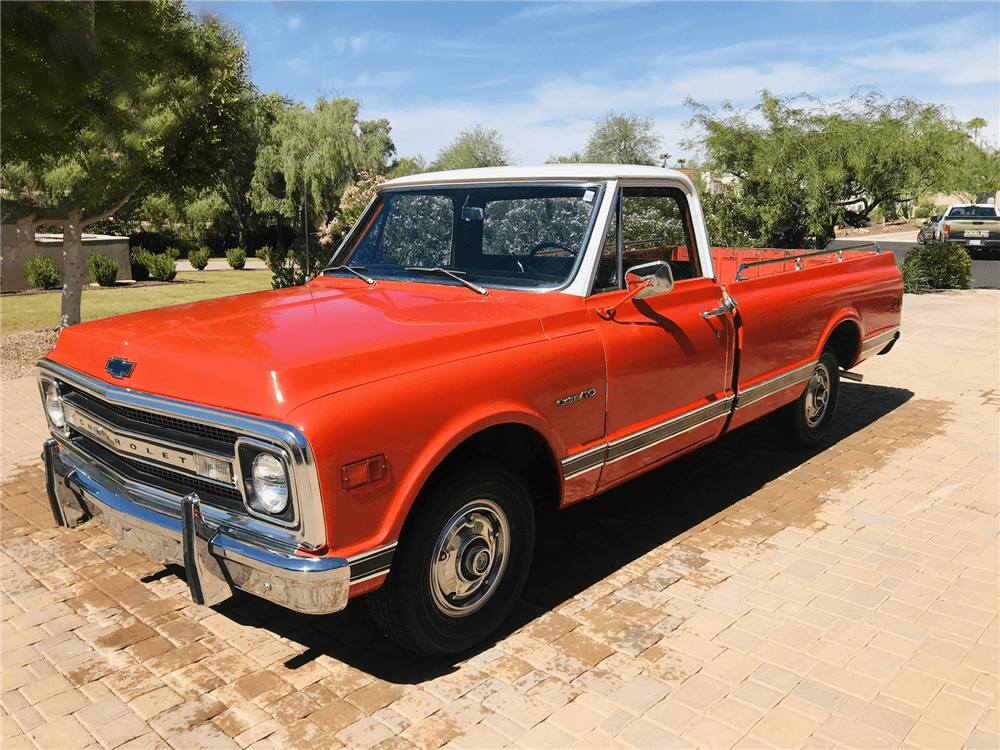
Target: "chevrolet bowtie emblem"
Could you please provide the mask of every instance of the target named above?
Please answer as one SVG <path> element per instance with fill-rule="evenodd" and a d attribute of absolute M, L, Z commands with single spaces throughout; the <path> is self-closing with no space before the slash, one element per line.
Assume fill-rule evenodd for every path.
<path fill-rule="evenodd" d="M 105 370 L 115 378 L 120 379 L 130 377 L 135 366 L 135 363 L 121 357 L 112 357 L 108 359 Z"/>

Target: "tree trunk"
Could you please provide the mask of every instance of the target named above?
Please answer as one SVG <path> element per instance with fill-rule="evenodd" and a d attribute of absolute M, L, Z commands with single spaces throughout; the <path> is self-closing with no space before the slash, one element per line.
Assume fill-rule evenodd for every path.
<path fill-rule="evenodd" d="M 35 213 L 30 215 L 17 219 L 16 226 L 16 235 L 15 244 L 17 261 L 22 264 L 32 257 L 32 253 L 35 249 Z"/>
<path fill-rule="evenodd" d="M 82 236 L 85 227 L 108 218 L 124 206 L 133 194 L 129 193 L 113 208 L 105 213 L 83 219 L 83 208 L 75 207 L 70 210 L 68 219 L 61 222 L 63 226 L 63 255 L 64 259 L 62 304 L 61 308 L 60 329 L 81 322 L 82 286 L 86 278 L 83 260 Z"/>
<path fill-rule="evenodd" d="M 82 233 L 83 229 L 82 208 L 72 208 L 69 213 L 69 217 L 64 225 L 63 238 L 63 286 L 61 308 L 60 329 L 80 323 L 81 317 L 82 288 L 84 281 Z"/>

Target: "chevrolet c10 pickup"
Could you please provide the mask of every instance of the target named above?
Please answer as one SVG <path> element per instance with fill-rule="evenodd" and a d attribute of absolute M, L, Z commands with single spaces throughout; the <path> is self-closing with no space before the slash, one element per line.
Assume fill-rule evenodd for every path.
<path fill-rule="evenodd" d="M 888 352 L 900 334 L 902 281 L 891 254 L 873 250 L 805 251 L 711 248 L 697 192 L 689 179 L 675 170 L 621 165 L 558 165 L 442 172 L 387 181 L 319 276 L 302 286 L 170 307 L 68 327 L 39 366 L 39 386 L 51 436 L 44 448 L 49 499 L 57 522 L 71 528 L 94 517 L 124 546 L 158 563 L 182 564 L 194 602 L 214 605 L 242 590 L 304 613 L 332 613 L 364 593 L 378 625 L 402 646 L 427 656 L 459 653 L 486 639 L 511 612 L 530 572 L 539 510 L 565 507 L 627 481 L 767 414 L 791 442 L 814 448 L 828 436 L 842 378 L 867 357 Z"/>

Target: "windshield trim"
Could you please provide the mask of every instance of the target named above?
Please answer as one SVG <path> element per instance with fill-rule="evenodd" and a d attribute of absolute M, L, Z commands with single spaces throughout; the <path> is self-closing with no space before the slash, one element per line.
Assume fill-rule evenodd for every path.
<path fill-rule="evenodd" d="M 486 189 L 502 187 L 530 187 L 534 188 L 571 187 L 595 189 L 596 193 L 586 229 L 581 240 L 580 251 L 572 271 L 563 282 L 556 286 L 529 287 L 482 281 L 477 276 L 477 283 L 490 289 L 536 293 L 550 293 L 563 291 L 572 285 L 584 265 L 584 258 L 587 253 L 607 187 L 607 180 L 575 179 L 549 179 L 538 181 L 511 180 L 464 182 L 443 182 L 430 184 L 381 186 L 360 217 L 331 256 L 321 273 L 325 273 L 344 248 L 369 226 L 374 205 L 387 194 L 406 193 L 422 193 L 458 189 Z M 451 286 L 459 284 L 437 276 L 406 276 L 405 280 L 420 283 L 433 283 Z M 380 274 L 375 268 L 368 268 L 367 273 L 375 278 L 391 278 L 395 280 L 404 280 L 399 275 Z"/>

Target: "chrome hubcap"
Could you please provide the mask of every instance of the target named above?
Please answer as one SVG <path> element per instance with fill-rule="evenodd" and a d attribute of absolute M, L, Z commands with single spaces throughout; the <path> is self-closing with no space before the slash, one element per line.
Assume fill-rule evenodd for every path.
<path fill-rule="evenodd" d="M 510 535 L 507 519 L 500 507 L 490 500 L 481 499 L 469 503 L 459 510 L 446 524 L 435 545 L 430 570 L 430 587 L 434 603 L 443 613 L 458 617 L 470 614 L 482 607 L 495 590 L 505 570 L 509 553 Z"/>
<path fill-rule="evenodd" d="M 820 364 L 816 368 L 807 387 L 805 403 L 805 416 L 807 424 L 811 427 L 816 427 L 822 420 L 826 412 L 830 397 L 830 374 L 825 365 Z"/>

